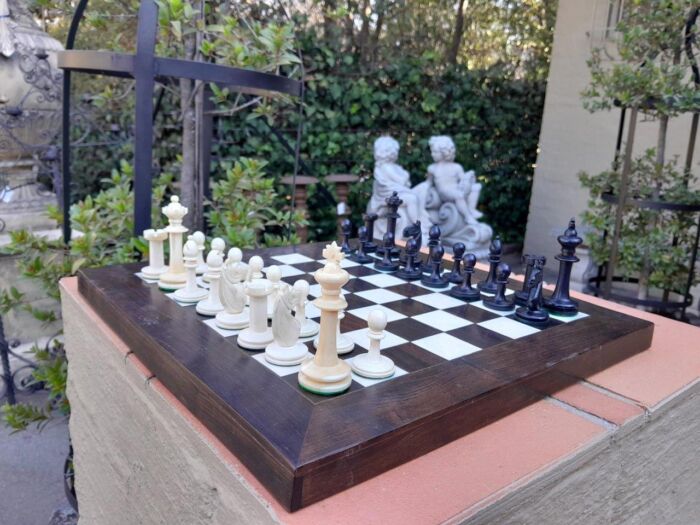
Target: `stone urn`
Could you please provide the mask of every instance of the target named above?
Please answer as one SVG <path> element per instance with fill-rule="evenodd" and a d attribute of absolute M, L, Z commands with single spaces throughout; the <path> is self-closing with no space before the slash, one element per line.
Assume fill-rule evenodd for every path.
<path fill-rule="evenodd" d="M 42 31 L 34 21 L 22 0 L 0 0 L 0 107 L 0 230 L 10 231 L 19 228 L 27 228 L 35 231 L 54 228 L 55 224 L 46 216 L 47 205 L 56 202 L 55 194 L 42 190 L 36 180 L 39 168 L 38 159 L 46 157 L 46 151 L 52 151 L 53 157 L 57 157 L 55 148 L 49 149 L 50 144 L 55 144 L 60 126 L 62 92 L 62 73 L 57 67 L 56 52 L 63 49 L 60 43 Z"/>

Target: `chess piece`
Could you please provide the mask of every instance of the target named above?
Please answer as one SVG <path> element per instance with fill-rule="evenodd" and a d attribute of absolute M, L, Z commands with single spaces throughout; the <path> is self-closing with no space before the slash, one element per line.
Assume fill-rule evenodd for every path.
<path fill-rule="evenodd" d="M 285 288 L 276 302 L 272 322 L 273 341 L 265 347 L 265 360 L 272 364 L 283 366 L 291 366 L 301 364 L 309 355 L 307 346 L 299 341 L 301 325 L 299 321 L 292 313 L 295 292 L 290 288 Z"/>
<path fill-rule="evenodd" d="M 528 295 L 525 306 L 517 308 L 515 314 L 517 318 L 527 323 L 536 325 L 546 323 L 549 319 L 549 315 L 547 311 L 542 308 L 542 294 L 543 268 L 546 263 L 546 257 L 532 257 L 533 263 L 529 273 L 527 285 Z"/>
<path fill-rule="evenodd" d="M 236 268 L 237 274 L 240 278 L 242 282 L 247 278 L 248 272 L 248 265 L 242 261 L 243 255 L 241 249 L 236 247 L 233 247 L 229 249 L 226 260 L 226 266 Z"/>
<path fill-rule="evenodd" d="M 198 263 L 196 272 L 198 276 L 206 273 L 207 267 L 203 256 L 205 249 L 205 243 L 206 239 L 204 233 L 200 231 L 195 231 L 192 235 L 188 236 L 188 240 L 192 239 L 196 242 L 198 249 L 197 263 Z"/>
<path fill-rule="evenodd" d="M 386 233 L 391 233 L 391 247 L 389 247 L 392 257 L 399 257 L 400 251 L 395 245 L 395 241 L 397 220 L 401 217 L 397 209 L 403 204 L 403 200 L 398 195 L 395 190 L 386 200 L 386 206 L 388 210 L 385 216 L 387 223 Z M 377 249 L 377 254 L 382 255 L 387 246 L 383 246 Z M 386 239 L 386 234 L 383 238 Z"/>
<path fill-rule="evenodd" d="M 339 292 L 349 279 L 349 273 L 339 266 L 344 256 L 335 241 L 324 249 L 323 256 L 326 260 L 323 268 L 316 271 L 314 277 L 321 287 L 321 296 L 313 302 L 321 311 L 321 321 L 319 341 L 315 355 L 302 363 L 298 378 L 299 383 L 302 388 L 315 393 L 325 395 L 338 394 L 348 389 L 352 381 L 350 366 L 338 357 L 336 341 L 338 318 L 338 312 L 346 308 L 348 304 Z"/>
<path fill-rule="evenodd" d="M 445 278 L 449 283 L 462 284 L 463 278 L 461 266 L 463 257 L 466 250 L 464 243 L 459 242 L 454 244 L 452 249 L 453 253 L 453 265 L 451 271 Z"/>
<path fill-rule="evenodd" d="M 349 243 L 350 238 L 352 234 L 353 226 L 351 220 L 346 218 L 341 221 L 341 230 L 343 238 L 341 249 L 344 253 L 348 254 L 353 252 L 353 251 Z"/>
<path fill-rule="evenodd" d="M 453 287 L 450 291 L 450 295 L 469 302 L 479 300 L 481 296 L 480 292 L 477 288 L 473 287 L 471 281 L 476 261 L 476 256 L 473 254 L 466 254 L 464 257 L 464 261 L 463 280 L 460 286 Z"/>
<path fill-rule="evenodd" d="M 237 344 L 242 348 L 250 350 L 264 350 L 274 339 L 272 331 L 268 326 L 267 319 L 267 297 L 272 291 L 272 285 L 267 279 L 259 278 L 255 278 L 245 284 L 244 287 L 245 292 L 248 297 L 250 322 L 248 327 L 242 330 L 237 338 Z M 251 267 L 253 262 L 253 258 L 251 258 Z"/>
<path fill-rule="evenodd" d="M 223 258 L 225 251 L 226 246 L 225 242 L 222 238 L 218 237 L 213 239 L 212 239 L 210 247 L 211 247 L 211 251 L 218 252 Z M 203 273 L 202 278 L 205 282 L 209 283 L 211 276 L 210 272 L 208 270 Z"/>
<path fill-rule="evenodd" d="M 378 247 L 374 242 L 374 224 L 378 217 L 377 213 L 369 213 L 364 215 L 365 225 L 367 232 L 367 241 L 365 245 L 365 253 L 375 253 Z"/>
<path fill-rule="evenodd" d="M 432 257 L 432 251 L 436 246 L 440 245 L 441 230 L 438 225 L 432 225 L 429 230 L 428 235 L 429 239 L 427 243 L 428 251 L 428 263 Z"/>
<path fill-rule="evenodd" d="M 149 243 L 149 264 L 141 269 L 141 273 L 145 278 L 153 280 L 158 280 L 161 275 L 166 272 L 168 268 L 164 263 L 164 255 L 163 244 L 168 235 L 167 231 L 163 229 L 156 230 L 152 229 L 148 229 L 143 232 L 143 236 Z"/>
<path fill-rule="evenodd" d="M 487 294 L 495 294 L 497 286 L 496 279 L 497 268 L 501 260 L 502 248 L 502 244 L 499 236 L 496 236 L 490 244 L 488 261 L 490 265 L 488 274 L 486 279 L 477 285 L 480 291 Z"/>
<path fill-rule="evenodd" d="M 374 259 L 366 253 L 367 239 L 367 229 L 365 226 L 361 226 L 358 230 L 358 237 L 357 249 L 354 254 L 348 257 L 348 259 L 361 264 L 366 264 L 372 262 Z"/>
<path fill-rule="evenodd" d="M 509 265 L 505 263 L 499 263 L 496 272 L 496 292 L 493 297 L 489 297 L 483 300 L 483 304 L 487 307 L 495 310 L 504 311 L 511 311 L 514 307 L 514 303 L 508 300 L 505 295 L 509 276 L 511 272 Z"/>
<path fill-rule="evenodd" d="M 522 289 L 514 292 L 516 305 L 525 306 L 528 300 L 529 294 L 529 287 L 530 279 L 534 264 L 538 256 L 526 254 L 522 256 L 521 261 L 526 262 L 526 269 L 524 277 Z"/>
<path fill-rule="evenodd" d="M 192 240 L 188 240 L 183 247 L 184 264 L 186 271 L 186 283 L 184 287 L 176 290 L 173 296 L 177 301 L 187 303 L 195 303 L 205 299 L 208 295 L 208 291 L 197 286 L 196 281 L 196 273 L 198 249 L 197 244 Z"/>
<path fill-rule="evenodd" d="M 336 348 L 338 355 L 343 355 L 352 352 L 354 348 L 355 344 L 351 339 L 341 333 L 340 326 L 342 319 L 344 319 L 345 315 L 344 311 L 338 311 L 338 322 L 336 328 Z M 315 348 L 319 348 L 318 347 L 320 336 L 314 339 L 313 344 Z"/>
<path fill-rule="evenodd" d="M 559 262 L 559 272 L 554 291 L 550 298 L 544 301 L 544 304 L 547 309 L 556 314 L 568 316 L 575 315 L 578 311 L 578 302 L 570 298 L 570 294 L 569 290 L 572 266 L 580 260 L 575 254 L 576 249 L 584 240 L 579 237 L 575 228 L 575 220 L 572 218 L 566 231 L 556 239 L 561 246 L 561 254 L 554 256 Z"/>
<path fill-rule="evenodd" d="M 214 316 L 225 308 L 221 302 L 219 293 L 220 287 L 220 280 L 223 263 L 223 257 L 221 253 L 215 250 L 211 250 L 206 260 L 210 277 L 210 286 L 208 296 L 203 300 L 198 302 L 196 306 L 196 311 L 201 315 L 210 316 Z"/>
<path fill-rule="evenodd" d="M 293 288 L 295 292 L 295 317 L 300 321 L 300 337 L 311 337 L 316 335 L 319 331 L 319 324 L 307 317 L 306 310 L 306 306 L 310 287 L 308 282 L 302 279 L 300 279 L 294 283 Z"/>
<path fill-rule="evenodd" d="M 247 281 L 250 282 L 256 279 L 262 279 L 263 275 L 262 271 L 264 264 L 263 259 L 259 256 L 256 255 L 251 257 L 248 263 L 248 270 Z"/>
<path fill-rule="evenodd" d="M 437 245 L 432 249 L 430 259 L 428 262 L 431 267 L 431 271 L 430 275 L 423 276 L 421 282 L 423 285 L 431 288 L 446 288 L 449 284 L 442 278 L 441 271 L 442 259 L 444 255 L 444 249 L 441 245 Z"/>
<path fill-rule="evenodd" d="M 224 310 L 216 314 L 215 323 L 217 327 L 230 330 L 239 330 L 245 328 L 249 325 L 249 312 L 246 306 L 246 297 L 242 280 L 245 276 L 246 268 L 238 265 L 235 260 L 229 257 L 224 265 L 219 284 L 219 294 Z M 234 250 L 237 248 L 233 248 L 228 253 Z"/>
<path fill-rule="evenodd" d="M 394 362 L 389 358 L 380 354 L 380 345 L 381 341 L 385 336 L 384 332 L 387 322 L 386 314 L 380 310 L 374 310 L 369 313 L 368 320 L 368 335 L 370 342 L 368 353 L 358 355 L 350 360 L 350 366 L 355 373 L 363 377 L 370 378 L 384 378 L 392 376 L 395 372 Z"/>
<path fill-rule="evenodd" d="M 416 243 L 416 257 L 414 261 L 414 267 L 422 271 L 422 262 L 420 254 L 423 238 L 421 221 L 417 220 L 412 224 L 404 228 L 403 232 L 403 236 L 406 240 L 406 245 L 410 239 L 414 239 Z M 400 260 L 401 264 L 405 264 L 405 253 Z"/>
<path fill-rule="evenodd" d="M 395 273 L 398 278 L 410 281 L 421 279 L 422 275 L 422 270 L 417 264 L 416 260 L 419 256 L 417 239 L 410 237 L 406 243 L 405 250 L 405 265 Z"/>
<path fill-rule="evenodd" d="M 170 291 L 184 287 L 187 278 L 182 256 L 183 242 L 183 234 L 187 232 L 187 228 L 182 225 L 183 218 L 188 212 L 187 208 L 181 205 L 178 196 L 172 196 L 168 205 L 162 208 L 162 213 L 168 217 L 169 225 L 164 229 L 168 232 L 170 249 L 168 270 L 160 276 L 158 285 L 161 289 Z"/>
<path fill-rule="evenodd" d="M 393 235 L 389 230 L 384 234 L 382 251 L 383 259 L 374 263 L 374 268 L 380 271 L 389 272 L 393 272 L 399 269 L 399 265 L 398 262 L 392 260 L 394 253 L 394 239 Z"/>
<path fill-rule="evenodd" d="M 280 268 L 276 265 L 270 265 L 266 271 L 266 277 L 271 283 L 273 291 L 268 297 L 268 318 L 272 318 L 275 310 L 277 301 L 285 289 L 290 288 L 287 284 L 281 281 L 281 273 Z"/>

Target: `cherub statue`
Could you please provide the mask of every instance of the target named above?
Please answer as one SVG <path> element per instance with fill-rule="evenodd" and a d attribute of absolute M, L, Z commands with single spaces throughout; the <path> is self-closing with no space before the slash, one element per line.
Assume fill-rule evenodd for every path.
<path fill-rule="evenodd" d="M 420 218 L 419 200 L 411 189 L 410 174 L 397 163 L 400 146 L 396 140 L 388 136 L 383 136 L 374 141 L 374 153 L 375 165 L 373 174 L 374 178 L 372 198 L 368 211 L 376 211 L 385 204 L 386 199 L 395 191 L 403 202 L 401 210 L 405 212 L 404 219 L 411 224 Z"/>
<path fill-rule="evenodd" d="M 434 163 L 427 168 L 427 178 L 431 180 L 442 202 L 453 202 L 467 224 L 476 224 L 483 214 L 476 209 L 482 186 L 476 180 L 474 171 L 465 172 L 462 166 L 454 161 L 456 152 L 455 144 L 449 136 L 435 136 L 430 138 L 429 144 Z"/>

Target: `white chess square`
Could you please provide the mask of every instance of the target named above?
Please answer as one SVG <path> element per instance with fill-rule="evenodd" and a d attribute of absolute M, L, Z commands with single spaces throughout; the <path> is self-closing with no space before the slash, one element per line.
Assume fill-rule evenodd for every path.
<path fill-rule="evenodd" d="M 483 301 L 477 301 L 470 304 L 470 305 L 484 310 L 500 316 L 505 316 L 509 315 L 513 313 L 513 310 L 505 311 L 501 311 L 489 308 L 483 304 Z"/>
<path fill-rule="evenodd" d="M 321 288 L 320 284 L 316 284 L 310 285 L 309 290 L 309 295 L 310 295 L 315 298 L 319 297 L 322 295 Z M 345 295 L 349 293 L 346 289 L 341 289 L 341 295 Z"/>
<path fill-rule="evenodd" d="M 511 289 L 507 288 L 506 287 L 505 295 L 508 296 L 515 293 L 515 291 Z M 490 297 L 494 297 L 495 295 L 494 293 L 484 292 L 482 290 L 481 294 L 484 296 Z"/>
<path fill-rule="evenodd" d="M 416 280 L 411 282 L 411 283 L 424 289 L 433 291 L 440 290 L 444 290 L 448 289 L 449 285 L 445 288 L 437 288 L 428 286 L 422 283 L 421 280 Z"/>
<path fill-rule="evenodd" d="M 378 288 L 359 292 L 356 292 L 355 295 L 378 304 L 382 304 L 402 300 L 406 297 L 399 294 L 382 288 Z"/>
<path fill-rule="evenodd" d="M 446 332 L 472 324 L 472 322 L 447 312 L 440 310 L 436 310 L 434 311 L 413 316 L 413 319 L 425 324 L 439 329 Z"/>
<path fill-rule="evenodd" d="M 452 360 L 481 350 L 481 348 L 459 339 L 446 333 L 440 333 L 412 342 L 416 345 L 447 360 Z"/>
<path fill-rule="evenodd" d="M 311 258 L 297 253 L 290 254 L 273 256 L 271 258 L 283 264 L 291 265 L 315 261 Z"/>
<path fill-rule="evenodd" d="M 343 268 L 349 268 L 359 266 L 360 264 L 347 258 L 347 253 L 346 256 L 340 263 L 340 267 Z M 325 259 L 321 259 L 316 262 L 322 263 L 320 264 L 325 264 Z"/>
<path fill-rule="evenodd" d="M 531 335 L 540 331 L 539 329 L 533 327 L 506 317 L 501 317 L 480 323 L 478 324 L 482 327 L 510 338 L 515 339 Z"/>
<path fill-rule="evenodd" d="M 176 292 L 165 293 L 166 296 L 178 304 L 178 305 L 186 307 L 187 306 L 194 306 L 197 304 L 195 303 L 188 303 L 179 301 L 175 299 L 174 294 Z"/>
<path fill-rule="evenodd" d="M 569 323 L 581 319 L 588 317 L 588 314 L 581 312 L 577 312 L 576 315 L 571 316 L 555 315 L 550 312 L 550 316 L 551 318 L 564 323 Z"/>
<path fill-rule="evenodd" d="M 252 356 L 252 358 L 281 377 L 287 376 L 299 372 L 301 365 L 285 366 L 281 366 L 272 364 L 268 362 L 265 358 L 264 352 Z M 312 354 L 308 352 L 308 356 L 312 356 Z"/>
<path fill-rule="evenodd" d="M 352 314 L 366 322 L 371 311 L 377 310 L 381 310 L 387 315 L 387 323 L 406 318 L 407 317 L 403 314 L 390 309 L 382 305 L 374 305 L 348 311 L 347 313 Z"/>
<path fill-rule="evenodd" d="M 364 328 L 348 332 L 342 333 L 350 339 L 357 345 L 367 350 L 369 349 L 369 344 L 368 329 Z M 380 343 L 380 349 L 386 349 L 409 342 L 405 339 L 388 331 L 384 331 L 384 337 Z"/>
<path fill-rule="evenodd" d="M 369 387 L 407 374 L 407 372 L 399 367 L 395 367 L 395 372 L 392 376 L 385 378 L 376 379 L 366 378 L 359 375 L 352 371 L 352 380 L 362 385 L 362 386 Z M 345 361 L 349 362 L 354 358 L 351 358 Z"/>
<path fill-rule="evenodd" d="M 374 275 L 364 276 L 359 278 L 377 287 L 384 288 L 399 285 L 406 282 L 394 276 L 386 274 L 372 274 Z"/>
<path fill-rule="evenodd" d="M 202 322 L 224 337 L 229 337 L 234 336 L 239 334 L 240 330 L 233 330 L 223 329 L 217 326 L 213 317 Z"/>
<path fill-rule="evenodd" d="M 280 272 L 282 278 L 302 275 L 306 273 L 292 266 L 284 264 L 282 265 L 278 265 Z M 269 267 L 262 269 L 266 274 Z"/>
<path fill-rule="evenodd" d="M 440 293 L 435 293 L 418 296 L 413 298 L 414 300 L 438 309 L 446 309 L 459 306 L 463 306 L 465 302 L 456 298 Z"/>
<path fill-rule="evenodd" d="M 306 304 L 306 308 L 305 310 L 307 318 L 312 319 L 318 318 L 322 315 L 320 309 L 313 304 L 313 302 L 309 302 Z"/>

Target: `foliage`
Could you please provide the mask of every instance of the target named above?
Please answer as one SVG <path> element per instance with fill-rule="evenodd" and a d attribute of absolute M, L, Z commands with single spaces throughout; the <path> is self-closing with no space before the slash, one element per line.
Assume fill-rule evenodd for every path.
<path fill-rule="evenodd" d="M 620 235 L 618 269 L 623 276 L 636 276 L 642 271 L 645 261 L 649 263 L 652 270 L 649 276 L 649 285 L 661 289 L 684 290 L 688 277 L 689 247 L 693 244 L 697 226 L 692 215 L 666 211 L 662 212 L 631 206 L 625 208 Z M 634 159 L 629 184 L 630 195 L 637 200 L 652 199 L 659 185 L 667 202 L 700 205 L 700 192 L 689 192 L 677 167 L 677 158 L 667 162 L 660 174 L 655 163 L 655 150 L 649 148 L 644 154 Z M 587 234 L 586 240 L 595 261 L 601 265 L 609 261 L 611 245 L 599 232 L 613 230 L 615 205 L 603 201 L 600 197 L 603 193 L 617 194 L 619 187 L 619 174 L 614 168 L 595 175 L 584 173 L 579 174 L 582 185 L 590 191 L 589 207 L 582 218 L 594 230 Z"/>

